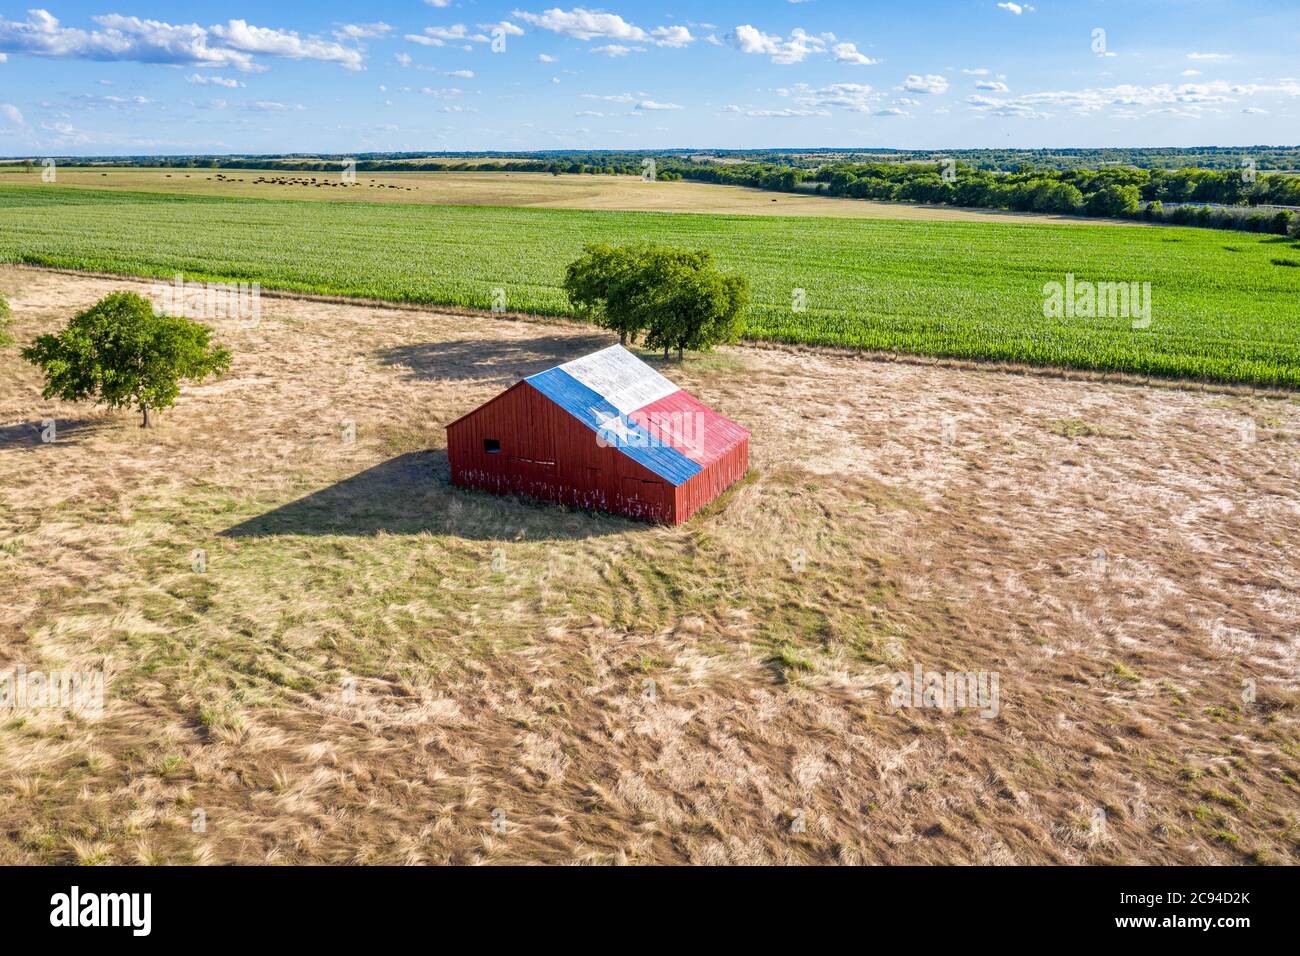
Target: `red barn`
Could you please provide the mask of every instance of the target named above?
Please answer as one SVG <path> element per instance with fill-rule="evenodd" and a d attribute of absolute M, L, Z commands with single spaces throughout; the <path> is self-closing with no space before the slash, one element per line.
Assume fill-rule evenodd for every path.
<path fill-rule="evenodd" d="M 490 401 L 446 427 L 452 481 L 457 485 L 500 493 L 518 494 L 586 509 L 618 513 L 643 520 L 680 524 L 745 474 L 748 464 L 748 431 L 705 406 L 621 346 L 615 345 L 523 379 Z"/>

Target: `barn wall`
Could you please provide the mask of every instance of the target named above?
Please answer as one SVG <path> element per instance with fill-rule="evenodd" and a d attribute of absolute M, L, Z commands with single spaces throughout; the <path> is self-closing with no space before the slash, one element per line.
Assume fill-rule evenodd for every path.
<path fill-rule="evenodd" d="M 678 524 L 687 520 L 703 506 L 714 499 L 727 488 L 744 476 L 748 468 L 748 437 L 742 439 L 716 458 L 698 474 L 676 488 L 672 522 Z"/>
<path fill-rule="evenodd" d="M 520 382 L 492 401 L 448 426 L 448 455 L 454 484 L 503 494 L 518 494 L 586 509 L 609 511 L 645 520 L 672 522 L 677 508 L 676 488 L 616 449 L 597 445 L 596 434 L 526 382 Z M 501 452 L 492 455 L 484 451 L 484 439 L 499 440 Z"/>

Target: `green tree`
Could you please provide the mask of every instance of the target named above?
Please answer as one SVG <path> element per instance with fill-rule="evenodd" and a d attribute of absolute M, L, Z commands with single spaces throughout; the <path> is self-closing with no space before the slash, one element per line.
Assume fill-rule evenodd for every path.
<path fill-rule="evenodd" d="M 1089 216 L 1116 217 L 1131 215 L 1137 211 L 1140 203 L 1140 193 L 1137 187 L 1132 185 L 1116 185 L 1112 183 L 1087 196 L 1086 211 Z"/>
<path fill-rule="evenodd" d="M 706 350 L 718 343 L 733 340 L 739 332 L 740 317 L 747 302 L 747 284 L 743 277 L 719 273 L 708 251 L 694 251 L 642 243 L 625 246 L 587 245 L 582 256 L 567 267 L 563 288 L 579 312 L 596 320 L 601 326 L 619 332 L 621 345 L 633 342 L 644 333 L 648 347 L 664 349 L 665 358 L 673 347 L 681 356 L 685 349 Z"/>
<path fill-rule="evenodd" d="M 156 315 L 150 302 L 132 292 L 116 292 L 104 297 L 91 308 L 77 315 L 60 334 L 39 336 L 21 355 L 44 371 L 46 382 L 42 397 L 76 401 L 92 399 L 111 408 L 132 407 L 142 412 L 142 427 L 151 427 L 153 411 L 170 407 L 178 396 L 180 381 L 199 381 L 211 374 L 219 374 L 230 368 L 230 352 L 211 342 L 210 328 L 184 318 Z"/>
<path fill-rule="evenodd" d="M 1083 204 L 1083 196 L 1079 189 L 1072 184 L 1060 182 L 1043 181 L 1042 185 L 1034 189 L 1032 209 L 1039 212 L 1068 214 L 1077 212 Z"/>
<path fill-rule="evenodd" d="M 584 254 L 567 266 L 563 287 L 571 302 L 580 313 L 603 327 L 617 332 L 623 345 L 635 340 L 644 327 L 632 300 L 638 290 L 632 281 L 638 262 L 644 252 L 645 246 L 612 247 L 606 244 L 589 244 L 584 247 Z"/>
<path fill-rule="evenodd" d="M 646 345 L 650 348 L 662 348 L 666 360 L 670 349 L 675 348 L 680 362 L 686 349 L 708 351 L 713 345 L 736 340 L 740 330 L 741 315 L 748 301 L 748 287 L 743 275 L 724 275 L 717 269 L 709 252 L 653 246 L 641 259 L 639 280 L 643 290 L 638 302 L 646 330 Z"/>

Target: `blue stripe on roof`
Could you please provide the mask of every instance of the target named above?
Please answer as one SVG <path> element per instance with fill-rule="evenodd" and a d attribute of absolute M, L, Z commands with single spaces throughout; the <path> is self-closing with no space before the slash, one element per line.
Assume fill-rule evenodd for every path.
<path fill-rule="evenodd" d="M 675 486 L 682 484 L 702 470 L 700 465 L 672 447 L 654 439 L 642 426 L 620 414 L 612 404 L 568 373 L 557 367 L 528 377 L 526 381 L 592 430 L 603 433 L 608 444 Z M 608 427 L 617 424 L 626 430 L 627 437 L 623 438 L 612 432 Z"/>

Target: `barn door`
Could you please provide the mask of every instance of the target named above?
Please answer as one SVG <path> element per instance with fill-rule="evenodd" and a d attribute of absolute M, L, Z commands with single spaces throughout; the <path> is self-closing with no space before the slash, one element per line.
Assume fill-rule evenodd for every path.
<path fill-rule="evenodd" d="M 634 477 L 622 476 L 620 489 L 625 505 L 632 511 L 649 515 L 657 515 L 663 512 L 665 503 L 664 496 L 666 486 L 664 482 L 656 480 L 644 480 Z"/>

